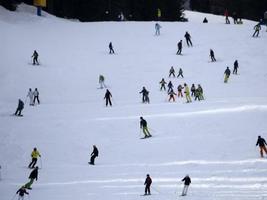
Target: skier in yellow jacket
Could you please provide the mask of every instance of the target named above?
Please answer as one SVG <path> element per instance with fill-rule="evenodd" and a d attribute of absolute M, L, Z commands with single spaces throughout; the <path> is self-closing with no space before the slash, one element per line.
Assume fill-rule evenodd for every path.
<path fill-rule="evenodd" d="M 39 152 L 36 147 L 35 147 L 32 152 L 31 154 L 32 160 L 28 167 L 28 168 L 32 168 L 32 170 L 35 166 L 35 165 L 37 162 L 38 157 L 42 157 L 41 156 Z"/>
<path fill-rule="evenodd" d="M 190 94 L 190 90 L 187 84 L 185 82 L 184 84 L 184 91 L 186 98 L 187 102 L 185 103 L 189 103 L 192 102 L 191 99 Z"/>

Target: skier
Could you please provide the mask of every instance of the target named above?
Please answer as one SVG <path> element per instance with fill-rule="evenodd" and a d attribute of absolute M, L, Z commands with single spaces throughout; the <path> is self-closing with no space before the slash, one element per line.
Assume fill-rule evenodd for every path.
<path fill-rule="evenodd" d="M 140 128 L 143 130 L 144 136 L 145 134 L 144 138 L 151 137 L 152 136 L 148 130 L 147 123 L 148 122 L 144 119 L 142 118 L 144 117 L 140 117 Z"/>
<path fill-rule="evenodd" d="M 227 9 L 226 9 L 224 14 L 225 16 L 226 24 L 230 24 L 230 21 L 228 17 L 229 17 L 229 14 Z"/>
<path fill-rule="evenodd" d="M 203 23 L 208 23 L 208 21 L 206 17 L 205 17 L 203 21 Z"/>
<path fill-rule="evenodd" d="M 14 115 L 19 116 L 23 116 L 21 113 L 22 109 L 23 111 L 24 106 L 24 102 L 20 99 L 18 101 L 18 106 L 15 113 L 14 114 Z"/>
<path fill-rule="evenodd" d="M 181 55 L 182 49 L 182 40 L 180 40 L 177 45 L 178 49 L 176 54 L 179 55 Z"/>
<path fill-rule="evenodd" d="M 258 24 L 254 26 L 254 29 L 255 31 L 252 37 L 256 37 L 254 36 L 258 37 L 259 33 L 260 29 L 261 31 L 261 26 L 259 22 Z"/>
<path fill-rule="evenodd" d="M 173 89 L 173 85 L 171 81 L 170 80 L 167 86 L 168 86 L 168 93 Z"/>
<path fill-rule="evenodd" d="M 34 96 L 31 88 L 30 87 L 27 95 L 28 98 L 29 96 L 30 103 L 29 104 L 30 106 L 34 106 L 33 100 L 33 96 Z"/>
<path fill-rule="evenodd" d="M 181 97 L 183 97 L 182 89 L 183 89 L 182 85 L 178 85 L 177 89 L 178 91 L 178 98 Z"/>
<path fill-rule="evenodd" d="M 98 157 L 99 153 L 98 149 L 97 149 L 96 145 L 93 145 L 93 153 L 92 151 L 91 156 L 89 164 L 94 165 L 95 158 Z"/>
<path fill-rule="evenodd" d="M 238 17 L 236 12 L 233 12 L 232 15 L 234 23 L 235 24 L 237 24 L 237 21 Z"/>
<path fill-rule="evenodd" d="M 32 152 L 31 154 L 32 160 L 30 164 L 29 163 L 28 168 L 32 168 L 33 169 L 34 168 L 36 163 L 37 163 L 38 157 L 42 157 L 41 156 L 39 152 L 36 147 L 35 147 Z"/>
<path fill-rule="evenodd" d="M 225 74 L 224 83 L 227 83 L 230 76 L 231 72 L 228 66 L 224 73 Z"/>
<path fill-rule="evenodd" d="M 103 75 L 99 75 L 99 81 L 100 87 L 102 90 L 104 86 L 106 89 L 106 86 L 104 82 L 104 78 L 105 79 Z"/>
<path fill-rule="evenodd" d="M 158 22 L 157 24 L 156 22 L 155 27 L 155 31 L 156 29 L 155 35 L 160 35 L 160 29 L 161 27 Z"/>
<path fill-rule="evenodd" d="M 166 85 L 167 84 L 164 79 L 163 77 L 162 80 L 159 82 L 161 86 L 160 88 L 161 92 L 163 88 L 165 92 L 166 90 L 165 84 Z"/>
<path fill-rule="evenodd" d="M 104 99 L 106 99 L 106 108 L 108 105 L 108 103 L 111 107 L 112 105 L 111 99 L 112 95 L 108 89 L 107 89 L 105 94 Z"/>
<path fill-rule="evenodd" d="M 23 186 L 15 193 L 18 194 L 19 194 L 18 200 L 23 200 L 24 198 L 24 194 L 30 195 L 29 194 L 26 190 L 25 186 Z"/>
<path fill-rule="evenodd" d="M 143 87 L 142 89 L 143 90 L 138 93 L 142 94 L 142 102 L 145 103 L 150 103 L 149 98 L 148 94 L 149 96 L 149 91 L 145 89 L 147 88 Z"/>
<path fill-rule="evenodd" d="M 189 175 L 186 175 L 181 181 L 185 182 L 184 183 L 184 187 L 182 192 L 182 196 L 186 196 L 187 194 L 188 188 L 191 183 L 191 179 L 190 179 Z"/>
<path fill-rule="evenodd" d="M 39 55 L 38 54 L 36 50 L 34 50 L 34 52 L 32 56 L 33 60 L 33 65 L 37 64 L 38 65 L 39 65 L 38 58 Z"/>
<path fill-rule="evenodd" d="M 236 60 L 235 59 L 234 66 L 233 74 L 237 74 L 237 70 L 239 66 L 238 65 L 238 61 Z"/>
<path fill-rule="evenodd" d="M 40 104 L 39 97 L 39 92 L 37 88 L 36 87 L 33 93 L 34 99 L 33 100 L 33 104 L 35 104 L 35 100 L 37 100 L 38 104 Z"/>
<path fill-rule="evenodd" d="M 143 195 L 151 195 L 150 188 L 150 187 L 152 183 L 152 179 L 151 179 L 149 174 L 148 173 L 146 179 L 144 183 L 145 187 L 145 194 Z"/>
<path fill-rule="evenodd" d="M 25 188 L 30 189 L 32 189 L 31 186 L 33 183 L 35 178 L 37 182 L 38 178 L 38 169 L 39 169 L 37 165 L 32 171 L 30 174 L 29 179 L 31 180 L 29 182 L 25 184 Z"/>
<path fill-rule="evenodd" d="M 264 151 L 267 155 L 267 150 L 265 145 L 267 145 L 266 141 L 265 140 L 265 139 L 260 136 L 258 136 L 258 139 L 256 145 L 257 147 L 259 144 L 260 152 L 261 157 L 263 157 L 263 153 Z"/>
<path fill-rule="evenodd" d="M 173 91 L 173 90 L 172 88 L 171 91 L 168 93 L 170 96 L 168 101 L 170 102 L 172 98 L 173 102 L 175 102 L 175 97 L 173 96 L 177 94 Z"/>
<path fill-rule="evenodd" d="M 216 61 L 214 54 L 214 51 L 211 49 L 210 48 L 210 53 L 211 61 L 214 62 Z"/>
<path fill-rule="evenodd" d="M 183 75 L 183 71 L 180 67 L 177 77 L 178 79 L 180 75 L 183 79 L 184 78 Z"/>
<path fill-rule="evenodd" d="M 188 103 L 193 102 L 191 100 L 189 87 L 188 87 L 186 83 L 184 83 L 184 85 L 185 91 L 184 91 L 186 98 L 187 102 L 185 103 Z"/>
<path fill-rule="evenodd" d="M 175 76 L 175 71 L 173 67 L 172 65 L 169 71 L 169 77 L 171 77 L 171 74 L 174 78 Z"/>
<path fill-rule="evenodd" d="M 188 46 L 193 46 L 191 40 L 191 36 L 187 31 L 184 36 L 186 39 L 187 46 L 190 47 Z"/>
<path fill-rule="evenodd" d="M 198 88 L 196 89 L 195 100 L 199 99 L 197 100 L 201 101 L 199 100 L 204 100 L 203 91 L 203 90 L 200 84 L 198 84 Z"/>
<path fill-rule="evenodd" d="M 194 97 L 195 95 L 196 89 L 194 84 L 192 84 L 191 89 L 191 96 Z"/>
<path fill-rule="evenodd" d="M 112 43 L 111 41 L 109 44 L 109 54 L 115 54 Z"/>

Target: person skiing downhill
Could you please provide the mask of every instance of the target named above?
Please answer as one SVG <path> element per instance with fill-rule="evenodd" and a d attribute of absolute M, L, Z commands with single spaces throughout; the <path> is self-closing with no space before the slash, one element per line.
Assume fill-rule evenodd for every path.
<path fill-rule="evenodd" d="M 32 152 L 31 154 L 32 160 L 30 164 L 29 163 L 28 168 L 32 168 L 33 169 L 34 168 L 36 163 L 37 163 L 38 157 L 42 157 L 41 156 L 39 152 L 36 147 L 35 147 Z"/>
<path fill-rule="evenodd" d="M 31 106 L 33 106 L 34 105 L 33 100 L 34 96 L 31 88 L 30 87 L 27 95 L 27 98 L 28 96 L 30 101 L 29 104 Z"/>
<path fill-rule="evenodd" d="M 112 106 L 112 102 L 111 101 L 112 95 L 108 89 L 107 88 L 104 98 L 106 101 L 106 108 L 108 105 Z"/>
<path fill-rule="evenodd" d="M 238 61 L 236 60 L 235 59 L 234 66 L 233 74 L 237 74 L 237 71 L 239 66 L 238 65 Z"/>
<path fill-rule="evenodd" d="M 18 105 L 16 110 L 14 114 L 14 115 L 19 116 L 23 116 L 21 113 L 21 112 L 24 108 L 24 103 L 20 98 L 18 101 Z"/>
<path fill-rule="evenodd" d="M 168 101 L 170 102 L 172 99 L 174 103 L 175 101 L 175 97 L 174 97 L 176 94 L 173 90 L 172 88 L 171 91 L 168 93 L 169 95 L 170 96 Z"/>
<path fill-rule="evenodd" d="M 37 64 L 38 65 L 39 65 L 38 58 L 39 55 L 38 54 L 36 50 L 34 50 L 34 52 L 32 56 L 33 60 L 33 65 Z"/>
<path fill-rule="evenodd" d="M 104 84 L 105 79 L 103 75 L 99 75 L 99 79 L 100 89 L 103 89 L 104 86 L 106 88 L 105 82 Z"/>
<path fill-rule="evenodd" d="M 175 76 L 175 71 L 173 67 L 172 65 L 169 71 L 169 77 L 171 77 L 171 74 L 174 78 Z"/>
<path fill-rule="evenodd" d="M 155 35 L 158 36 L 160 35 L 160 31 L 161 27 L 158 22 L 157 24 L 156 22 L 155 27 L 155 31 L 156 29 Z"/>
<path fill-rule="evenodd" d="M 147 123 L 148 122 L 144 119 L 142 118 L 144 117 L 140 117 L 140 128 L 143 130 L 144 136 L 145 134 L 144 138 L 151 137 L 152 136 L 148 130 Z"/>
<path fill-rule="evenodd" d="M 150 103 L 149 96 L 148 97 L 149 93 L 149 92 L 144 86 L 141 91 L 138 93 L 142 94 L 142 102 L 145 103 Z"/>
<path fill-rule="evenodd" d="M 111 41 L 109 44 L 109 54 L 115 54 L 112 43 Z"/>
<path fill-rule="evenodd" d="M 151 179 L 149 174 L 148 173 L 146 179 L 144 183 L 145 187 L 145 194 L 143 195 L 151 195 L 150 188 L 150 187 L 152 183 L 152 179 Z"/>
<path fill-rule="evenodd" d="M 183 71 L 180 67 L 177 77 L 178 79 L 180 75 L 183 79 L 184 78 L 183 73 Z"/>
<path fill-rule="evenodd" d="M 190 184 L 191 184 L 191 180 L 189 176 L 190 175 L 186 175 L 181 181 L 185 182 L 184 183 L 184 187 L 182 193 L 181 197 L 182 196 L 186 196 L 187 194 L 188 189 Z"/>
<path fill-rule="evenodd" d="M 186 103 L 188 103 L 193 102 L 191 100 L 189 87 L 188 87 L 186 83 L 184 83 L 184 85 L 185 91 L 184 91 L 186 98 Z"/>
<path fill-rule="evenodd" d="M 161 86 L 160 88 L 161 92 L 163 88 L 165 92 L 166 90 L 165 84 L 166 85 L 167 84 L 164 79 L 163 77 L 162 80 L 159 82 Z"/>
<path fill-rule="evenodd" d="M 181 55 L 182 51 L 182 40 L 180 40 L 177 45 L 178 49 L 176 54 L 179 55 Z"/>
<path fill-rule="evenodd" d="M 35 100 L 37 100 L 38 104 L 40 104 L 39 97 L 39 92 L 37 88 L 36 87 L 33 93 L 34 99 L 33 100 L 33 104 L 35 104 Z"/>
<path fill-rule="evenodd" d="M 167 90 L 168 94 L 173 88 L 173 85 L 171 81 L 170 80 L 167 86 L 168 86 L 168 92 Z"/>
<path fill-rule="evenodd" d="M 254 26 L 254 29 L 255 31 L 252 37 L 258 37 L 259 33 L 259 32 L 261 29 L 261 25 L 259 22 L 258 24 Z"/>
<path fill-rule="evenodd" d="M 258 139 L 256 145 L 257 147 L 259 145 L 260 150 L 260 154 L 263 159 L 263 153 L 264 151 L 266 155 L 267 154 L 267 150 L 265 145 L 267 145 L 266 141 L 265 140 L 265 139 L 260 136 L 258 136 Z"/>
<path fill-rule="evenodd" d="M 95 158 L 98 157 L 99 153 L 98 149 L 97 149 L 96 145 L 93 145 L 93 153 L 92 151 L 91 156 L 89 164 L 94 165 L 95 164 L 94 161 L 95 163 Z"/>
<path fill-rule="evenodd" d="M 210 50 L 210 54 L 211 60 L 212 62 L 216 62 L 215 55 L 214 56 L 214 52 L 211 48 Z"/>
<path fill-rule="evenodd" d="M 32 189 L 31 186 L 33 183 L 35 178 L 37 182 L 38 178 L 38 169 L 39 169 L 37 165 L 32 171 L 29 176 L 30 181 L 29 182 L 25 184 L 25 188 L 30 189 Z"/>
<path fill-rule="evenodd" d="M 30 195 L 29 194 L 26 190 L 25 186 L 23 186 L 15 193 L 18 194 L 19 194 L 18 200 L 24 200 L 24 194 Z"/>
<path fill-rule="evenodd" d="M 191 36 L 187 31 L 184 36 L 186 40 L 187 46 L 190 47 L 191 46 L 192 47 L 193 46 L 191 40 Z"/>
<path fill-rule="evenodd" d="M 227 83 L 230 76 L 231 72 L 228 66 L 224 73 L 225 74 L 224 83 Z"/>

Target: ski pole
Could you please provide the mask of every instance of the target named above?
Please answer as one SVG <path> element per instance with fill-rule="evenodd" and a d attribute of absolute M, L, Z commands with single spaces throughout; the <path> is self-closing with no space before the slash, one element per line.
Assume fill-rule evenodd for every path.
<path fill-rule="evenodd" d="M 156 188 L 151 186 L 151 188 L 160 194 L 162 193 L 157 189 Z"/>

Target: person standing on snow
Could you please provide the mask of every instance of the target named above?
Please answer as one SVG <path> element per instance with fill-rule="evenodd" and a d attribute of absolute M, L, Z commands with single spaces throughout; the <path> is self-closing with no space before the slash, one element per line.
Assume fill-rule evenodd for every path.
<path fill-rule="evenodd" d="M 170 96 L 168 101 L 170 102 L 172 99 L 174 103 L 175 101 L 175 97 L 174 97 L 176 94 L 173 90 L 172 88 L 171 91 L 168 93 Z"/>
<path fill-rule="evenodd" d="M 196 89 L 195 96 L 195 100 L 199 99 L 197 100 L 201 101 L 199 100 L 204 100 L 203 91 L 203 90 L 200 84 L 198 84 L 198 88 Z"/>
<path fill-rule="evenodd" d="M 23 186 L 15 193 L 18 194 L 19 194 L 18 200 L 23 200 L 24 198 L 24 194 L 30 195 L 29 194 L 26 190 L 25 186 Z"/>
<path fill-rule="evenodd" d="M 34 99 L 33 100 L 33 104 L 35 104 L 35 100 L 37 100 L 38 104 L 40 104 L 39 97 L 39 92 L 37 88 L 36 87 L 33 93 Z"/>
<path fill-rule="evenodd" d="M 177 45 L 178 49 L 176 54 L 179 55 L 181 55 L 182 51 L 182 40 L 180 40 Z"/>
<path fill-rule="evenodd" d="M 115 54 L 112 43 L 111 41 L 109 44 L 109 54 Z"/>
<path fill-rule="evenodd" d="M 194 84 L 192 84 L 190 91 L 191 89 L 191 96 L 194 97 L 195 97 L 195 95 L 196 89 Z"/>
<path fill-rule="evenodd" d="M 184 78 L 183 75 L 183 71 L 180 67 L 177 77 L 178 79 L 180 75 L 183 79 Z"/>
<path fill-rule="evenodd" d="M 111 99 L 112 95 L 108 89 L 107 88 L 104 98 L 106 101 L 106 108 L 108 105 L 112 106 L 112 104 Z"/>
<path fill-rule="evenodd" d="M 147 88 L 143 87 L 142 89 L 143 90 L 138 93 L 142 94 L 142 102 L 145 103 L 150 103 L 149 98 L 148 94 L 149 96 L 149 91 L 145 89 Z"/>
<path fill-rule="evenodd" d="M 36 163 L 37 163 L 38 157 L 42 157 L 41 156 L 39 152 L 36 147 L 35 147 L 32 152 L 31 154 L 32 160 L 30 164 L 29 163 L 28 168 L 32 168 L 33 169 L 34 168 Z"/>
<path fill-rule="evenodd" d="M 193 102 L 191 100 L 189 87 L 188 87 L 186 83 L 184 83 L 184 85 L 185 91 L 184 91 L 186 98 L 187 102 L 185 103 L 188 103 Z"/>
<path fill-rule="evenodd" d="M 173 67 L 172 65 L 169 71 L 169 77 L 171 77 L 171 74 L 174 78 L 175 76 L 175 71 Z"/>
<path fill-rule="evenodd" d="M 34 50 L 34 52 L 32 56 L 33 60 L 33 65 L 37 64 L 38 65 L 39 65 L 38 58 L 39 55 L 38 54 L 36 50 Z"/>
<path fill-rule="evenodd" d="M 102 90 L 104 86 L 106 88 L 105 82 L 104 84 L 105 79 L 103 75 L 99 75 L 99 81 L 100 87 Z"/>
<path fill-rule="evenodd" d="M 168 86 L 168 92 L 167 90 L 168 94 L 173 88 L 173 85 L 171 81 L 170 80 L 167 86 Z"/>
<path fill-rule="evenodd" d="M 21 113 L 21 112 L 24 108 L 24 103 L 20 98 L 18 101 L 18 105 L 15 113 L 14 114 L 14 115 L 19 116 L 23 116 Z"/>
<path fill-rule="evenodd" d="M 225 74 L 224 83 L 227 83 L 230 76 L 231 72 L 228 66 L 224 73 Z"/>
<path fill-rule="evenodd" d="M 140 117 L 140 128 L 142 129 L 145 136 L 144 135 L 145 138 L 150 137 L 152 136 L 148 130 L 147 123 L 148 122 L 144 119 L 142 118 L 144 117 Z"/>
<path fill-rule="evenodd" d="M 226 24 L 230 24 L 230 21 L 228 17 L 229 17 L 229 14 L 227 8 L 224 13 Z"/>
<path fill-rule="evenodd" d="M 186 196 L 187 194 L 188 189 L 190 184 L 191 184 L 191 180 L 189 176 L 190 175 L 186 175 L 181 181 L 185 182 L 184 183 L 184 187 L 182 192 L 182 196 Z"/>
<path fill-rule="evenodd" d="M 28 96 L 30 101 L 29 104 L 31 106 L 33 106 L 34 105 L 33 100 L 34 97 L 32 96 L 34 96 L 31 88 L 30 87 L 27 95 L 27 98 Z"/>
<path fill-rule="evenodd" d="M 177 89 L 178 91 L 178 96 L 177 94 L 178 98 L 180 97 L 183 97 L 182 89 L 183 89 L 182 85 L 178 85 Z"/>
<path fill-rule="evenodd" d="M 155 31 L 156 29 L 155 35 L 158 36 L 160 35 L 160 31 L 161 27 L 158 22 L 157 24 L 156 22 L 155 27 Z"/>
<path fill-rule="evenodd" d="M 266 141 L 265 140 L 265 139 L 260 136 L 258 136 L 258 139 L 256 145 L 257 147 L 259 145 L 260 150 L 260 154 L 263 159 L 263 153 L 264 151 L 266 155 L 267 154 L 267 150 L 265 145 L 267 145 Z"/>
<path fill-rule="evenodd" d="M 193 46 L 191 40 L 191 36 L 187 31 L 184 36 L 186 40 L 187 46 L 190 47 L 191 46 L 192 47 Z"/>
<path fill-rule="evenodd" d="M 39 169 L 37 165 L 32 171 L 30 174 L 29 179 L 31 180 L 29 182 L 25 184 L 25 188 L 30 189 L 32 189 L 31 186 L 33 183 L 35 178 L 37 182 L 38 178 L 38 169 Z"/>
<path fill-rule="evenodd" d="M 146 179 L 144 183 L 145 187 L 145 194 L 143 195 L 151 195 L 150 188 L 150 187 L 152 183 L 152 179 L 151 179 L 149 174 L 148 173 Z"/>
<path fill-rule="evenodd" d="M 167 84 L 164 79 L 163 77 L 162 80 L 159 82 L 161 86 L 160 88 L 161 92 L 163 88 L 165 92 L 166 90 L 165 84 L 166 85 Z"/>
<path fill-rule="evenodd" d="M 238 65 L 238 61 L 236 60 L 235 59 L 234 66 L 233 74 L 237 74 L 237 70 L 239 66 Z"/>
<path fill-rule="evenodd" d="M 99 153 L 98 149 L 97 149 L 96 145 L 93 145 L 93 153 L 92 151 L 91 156 L 89 164 L 94 165 L 95 158 L 98 157 Z"/>
<path fill-rule="evenodd" d="M 211 48 L 210 50 L 210 54 L 211 60 L 212 62 L 216 62 L 215 55 L 214 56 L 214 52 Z"/>

